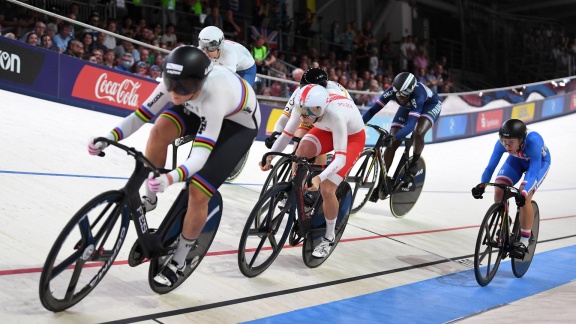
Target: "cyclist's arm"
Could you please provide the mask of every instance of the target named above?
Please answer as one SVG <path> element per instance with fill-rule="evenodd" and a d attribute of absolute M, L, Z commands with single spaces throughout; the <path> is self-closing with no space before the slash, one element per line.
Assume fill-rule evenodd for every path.
<path fill-rule="evenodd" d="M 271 152 L 282 152 L 291 141 L 297 129 L 300 124 L 300 114 L 295 109 L 292 113 L 287 123 L 285 128 L 281 131 L 282 133 L 274 143 L 271 149 Z"/>
<path fill-rule="evenodd" d="M 545 150 L 544 142 L 542 138 L 539 134 L 534 132 L 530 132 L 526 138 L 526 147 L 527 151 L 525 153 L 530 159 L 530 164 L 524 178 L 525 184 L 522 193 L 526 196 L 532 193 L 537 188 L 537 184 L 539 180 L 539 173 L 542 167 L 543 153 Z"/>
<path fill-rule="evenodd" d="M 170 102 L 170 97 L 165 87 L 164 83 L 160 82 L 141 107 L 121 121 L 106 137 L 111 140 L 119 141 L 130 136 L 141 127 L 152 119 L 157 113 L 161 111 L 164 106 Z"/>
<path fill-rule="evenodd" d="M 369 122 L 371 118 L 377 114 L 392 98 L 394 94 L 393 89 L 392 87 L 388 87 L 390 88 L 386 89 L 376 102 L 366 112 L 362 117 L 364 122 L 365 123 Z"/>
<path fill-rule="evenodd" d="M 396 139 L 402 139 L 414 131 L 423 109 L 425 102 L 427 98 L 425 91 L 421 91 L 418 89 L 416 89 L 413 96 L 410 100 L 416 104 L 409 113 L 407 121 L 403 128 L 395 134 Z"/>
<path fill-rule="evenodd" d="M 348 130 L 345 115 L 341 114 L 330 114 L 332 115 L 325 114 L 323 118 L 329 117 L 329 120 L 325 120 L 326 123 L 330 125 L 332 133 L 334 152 L 334 157 L 332 161 L 324 171 L 319 176 L 322 181 L 326 180 L 330 175 L 335 174 L 343 168 L 346 164 L 346 155 L 348 143 Z"/>
<path fill-rule="evenodd" d="M 490 182 L 491 179 L 495 169 L 497 166 L 504 152 L 506 152 L 504 147 L 500 141 L 501 140 L 497 140 L 488 164 L 483 173 L 481 179 L 481 183 L 486 183 Z"/>

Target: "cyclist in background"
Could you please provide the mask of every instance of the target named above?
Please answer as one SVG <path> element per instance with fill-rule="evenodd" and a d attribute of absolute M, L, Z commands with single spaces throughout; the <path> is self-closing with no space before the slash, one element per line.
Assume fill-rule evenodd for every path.
<path fill-rule="evenodd" d="M 336 94 L 351 99 L 350 95 L 344 87 L 338 83 L 333 81 L 328 81 L 327 73 L 322 68 L 310 68 L 303 73 L 300 83 L 300 88 L 309 84 L 317 84 L 327 89 L 329 94 Z M 291 115 L 291 113 L 295 105 L 295 99 L 298 93 L 298 89 L 296 89 L 288 101 L 281 116 L 278 119 L 274 127 L 273 133 L 269 137 L 265 139 L 265 145 L 270 149 L 274 142 L 284 129 Z M 301 138 L 314 126 L 311 124 L 301 123 L 293 136 Z M 318 157 L 316 162 L 319 164 L 326 164 L 326 154 Z M 298 143 L 294 143 L 294 149 L 297 148 Z"/>
<path fill-rule="evenodd" d="M 171 101 L 175 105 L 160 114 L 151 130 L 146 147 L 145 155 L 154 166 L 162 167 L 166 164 L 167 148 L 175 139 L 188 135 L 194 135 L 194 153 L 183 163 L 169 173 L 148 179 L 142 203 L 147 213 L 156 207 L 158 200 L 155 194 L 163 192 L 168 186 L 178 182 L 190 181 L 188 207 L 175 253 L 166 262 L 154 279 L 159 284 L 172 286 L 183 272 L 186 256 L 200 234 L 206 222 L 209 202 L 211 197 L 224 182 L 239 161 L 250 148 L 257 134 L 260 123 L 260 109 L 253 90 L 246 81 L 228 69 L 220 66 L 213 66 L 212 60 L 199 48 L 192 46 L 180 46 L 173 50 L 165 59 L 163 79 L 139 109 L 124 119 L 105 137 L 118 142 L 129 136 L 149 121 Z M 90 141 L 88 148 L 90 154 L 97 155 L 106 147 L 106 143 Z"/>
<path fill-rule="evenodd" d="M 199 47 L 213 60 L 215 64 L 224 66 L 239 75 L 249 83 L 251 87 L 254 85 L 256 74 L 256 66 L 255 61 L 248 49 L 238 43 L 228 40 L 224 40 L 224 34 L 218 27 L 212 26 L 207 26 L 200 31 L 199 38 Z"/>
<path fill-rule="evenodd" d="M 417 164 L 425 145 L 425 135 L 431 128 L 441 113 L 442 105 L 438 95 L 431 90 L 425 85 L 417 81 L 416 77 L 412 73 L 406 72 L 402 72 L 395 77 L 391 86 L 385 90 L 378 100 L 373 105 L 363 116 L 363 122 L 368 123 L 372 117 L 378 113 L 389 101 L 395 100 L 399 107 L 395 115 L 391 125 L 390 134 L 383 140 L 386 147 L 384 151 L 384 160 L 387 171 L 389 170 L 394 159 L 395 153 L 398 148 L 401 144 L 401 140 L 411 133 L 413 133 L 414 143 L 414 152 L 407 173 L 414 175 L 416 171 Z M 379 196 L 384 194 L 382 190 L 378 190 Z M 380 183 L 378 189 L 383 187 Z M 381 196 L 380 199 L 386 198 Z"/>
<path fill-rule="evenodd" d="M 481 177 L 481 183 L 472 189 L 473 198 L 481 199 L 485 189 L 485 183 L 489 182 L 502 156 L 506 151 L 509 155 L 497 175 L 495 182 L 512 186 L 518 182 L 524 173 L 525 175 L 520 187 L 520 193 L 516 198 L 517 205 L 520 209 L 520 217 L 521 237 L 519 242 L 514 242 L 513 248 L 523 256 L 529 244 L 534 217 L 534 212 L 531 202 L 536 189 L 542 184 L 550 168 L 551 162 L 551 157 L 542 137 L 538 132 L 528 131 L 524 122 L 518 119 L 509 119 L 503 123 L 499 131 L 499 139 L 495 144 L 490 160 Z M 501 201 L 503 194 L 503 189 L 495 187 L 494 198 L 496 202 Z"/>
<path fill-rule="evenodd" d="M 323 206 L 326 222 L 326 233 L 321 243 L 315 247 L 312 256 L 323 259 L 330 252 L 334 241 L 336 220 L 339 208 L 339 204 L 336 196 L 336 189 L 343 180 L 364 148 L 365 142 L 364 124 L 358 109 L 352 100 L 343 96 L 331 94 L 321 85 L 311 84 L 300 88 L 295 99 L 295 104 L 285 128 L 271 148 L 271 152 L 282 152 L 294 135 L 300 124 L 313 125 L 314 127 L 302 138 L 296 152 L 297 157 L 312 158 L 334 150 L 335 154 L 332 162 L 322 173 L 312 179 L 312 186 L 307 190 L 316 192 L 319 188 L 323 199 Z M 273 156 L 268 156 L 265 166 L 259 165 L 263 171 L 269 170 Z"/>

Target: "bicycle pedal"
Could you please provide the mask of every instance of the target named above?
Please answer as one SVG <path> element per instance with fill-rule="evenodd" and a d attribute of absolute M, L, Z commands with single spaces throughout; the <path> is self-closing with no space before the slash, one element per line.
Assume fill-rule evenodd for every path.
<path fill-rule="evenodd" d="M 146 260 L 141 250 L 141 247 L 138 240 L 133 244 L 128 257 L 128 263 L 130 267 L 135 267 L 145 262 Z"/>

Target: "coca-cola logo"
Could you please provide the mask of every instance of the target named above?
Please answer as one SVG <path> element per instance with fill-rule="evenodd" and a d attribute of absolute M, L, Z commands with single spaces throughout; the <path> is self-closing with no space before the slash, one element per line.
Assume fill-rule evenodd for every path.
<path fill-rule="evenodd" d="M 158 83 L 151 79 L 147 80 L 139 78 L 127 73 L 113 71 L 88 65 L 84 65 L 77 78 L 72 91 L 72 96 L 105 105 L 109 105 L 123 108 L 131 110 L 136 110 L 143 104 L 145 99 L 151 94 L 156 87 Z"/>
<path fill-rule="evenodd" d="M 103 73 L 96 82 L 95 93 L 96 98 L 109 100 L 109 101 L 136 108 L 139 107 L 137 90 L 141 87 L 141 83 L 129 79 L 125 79 L 121 82 L 117 82 L 108 80 L 108 73 Z"/>

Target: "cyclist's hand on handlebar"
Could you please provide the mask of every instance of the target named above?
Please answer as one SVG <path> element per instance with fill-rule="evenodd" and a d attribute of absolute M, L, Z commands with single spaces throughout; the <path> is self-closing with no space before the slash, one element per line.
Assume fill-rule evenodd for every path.
<path fill-rule="evenodd" d="M 392 147 L 394 141 L 396 141 L 396 139 L 394 135 L 389 135 L 384 138 L 383 143 L 385 147 Z"/>
<path fill-rule="evenodd" d="M 258 164 L 260 167 L 262 171 L 267 171 L 271 169 L 271 163 L 273 159 L 274 156 L 272 155 L 268 155 L 266 159 L 266 163 L 263 167 L 262 165 L 262 161 L 258 162 Z"/>
<path fill-rule="evenodd" d="M 521 192 L 516 195 L 516 203 L 517 207 L 521 207 L 525 206 L 526 200 L 526 196 Z"/>
<path fill-rule="evenodd" d="M 278 137 L 281 133 L 279 132 L 273 132 L 270 136 L 265 139 L 265 146 L 269 149 L 271 149 L 274 143 Z"/>
<path fill-rule="evenodd" d="M 475 199 L 483 199 L 483 194 L 485 191 L 485 185 L 486 184 L 483 183 L 479 184 L 471 190 L 472 194 Z"/>
<path fill-rule="evenodd" d="M 94 155 L 99 155 L 108 145 L 107 143 L 103 142 L 98 142 L 94 143 L 94 140 L 97 138 L 95 137 L 94 137 L 90 139 L 88 146 L 88 150 L 89 154 Z"/>
<path fill-rule="evenodd" d="M 321 180 L 319 176 L 316 176 L 311 179 L 311 184 L 312 184 L 309 188 L 306 183 L 305 185 L 305 189 L 309 191 L 318 191 L 320 186 Z"/>
<path fill-rule="evenodd" d="M 170 176 L 167 174 L 162 174 L 158 177 L 154 177 L 154 174 L 151 172 L 149 176 L 148 185 L 149 189 L 153 192 L 156 193 L 160 193 L 164 192 L 167 187 L 171 184 L 170 181 Z"/>

